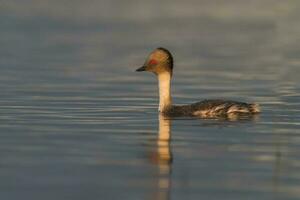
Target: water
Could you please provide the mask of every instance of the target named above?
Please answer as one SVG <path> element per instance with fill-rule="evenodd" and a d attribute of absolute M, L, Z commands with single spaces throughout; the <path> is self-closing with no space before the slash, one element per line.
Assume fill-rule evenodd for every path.
<path fill-rule="evenodd" d="M 296 1 L 256 0 L 247 2 L 235 1 L 161 1 L 142 2 L 133 0 L 129 1 L 23 1 L 12 0 L 0 3 L 0 92 L 0 195 L 1 199 L 197 199 L 300 199 L 300 167 L 300 87 L 299 82 L 300 66 L 300 42 L 299 13 L 300 3 Z M 157 116 L 157 84 L 153 75 L 145 73 L 135 73 L 134 70 L 142 65 L 147 54 L 159 45 L 173 52 L 176 62 L 173 83 L 173 98 L 176 103 L 190 103 L 207 98 L 222 98 L 260 103 L 263 112 L 255 119 L 238 121 L 206 120 L 185 118 L 167 119 Z"/>

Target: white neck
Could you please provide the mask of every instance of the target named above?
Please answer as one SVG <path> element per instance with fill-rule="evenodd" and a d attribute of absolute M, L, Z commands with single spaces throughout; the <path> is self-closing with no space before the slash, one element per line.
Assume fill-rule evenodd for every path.
<path fill-rule="evenodd" d="M 163 73 L 158 75 L 159 87 L 159 111 L 161 112 L 166 108 L 172 104 L 171 93 L 171 74 L 167 72 Z"/>

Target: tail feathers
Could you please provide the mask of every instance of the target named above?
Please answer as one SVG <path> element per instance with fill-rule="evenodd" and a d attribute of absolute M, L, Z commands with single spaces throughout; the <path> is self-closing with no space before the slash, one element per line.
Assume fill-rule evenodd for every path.
<path fill-rule="evenodd" d="M 257 113 L 261 112 L 261 110 L 259 104 L 255 103 L 251 103 L 253 104 L 249 104 L 249 108 L 252 113 Z"/>
<path fill-rule="evenodd" d="M 236 104 L 229 107 L 227 111 L 227 114 L 234 113 L 243 113 L 247 114 L 248 112 L 248 114 L 253 113 L 259 113 L 260 111 L 260 106 L 258 104 L 254 103 L 252 104 Z"/>

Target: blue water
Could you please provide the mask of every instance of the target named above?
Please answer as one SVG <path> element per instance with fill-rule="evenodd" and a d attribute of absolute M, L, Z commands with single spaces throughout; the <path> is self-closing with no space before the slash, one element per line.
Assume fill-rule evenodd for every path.
<path fill-rule="evenodd" d="M 0 199 L 7 199 L 207 199 L 299 199 L 300 169 L 300 84 L 300 53 L 299 2 L 270 0 L 245 2 L 237 1 L 161 1 L 142 2 L 134 0 L 128 1 L 23 1 L 11 0 L 0 4 L 0 159 Z M 168 48 L 175 56 L 175 67 L 172 91 L 175 104 L 188 103 L 210 98 L 220 98 L 260 103 L 263 112 L 253 119 L 238 121 L 210 120 L 185 118 L 167 119 L 159 118 L 157 110 L 157 81 L 152 74 L 133 72 L 143 64 L 146 57 L 153 49 L 160 46 Z M 171 138 L 167 140 L 160 139 L 167 136 Z"/>

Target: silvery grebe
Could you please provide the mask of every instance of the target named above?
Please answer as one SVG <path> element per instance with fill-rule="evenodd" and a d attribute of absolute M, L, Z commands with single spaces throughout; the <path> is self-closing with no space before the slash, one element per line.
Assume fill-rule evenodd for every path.
<path fill-rule="evenodd" d="M 143 66 L 137 69 L 138 72 L 145 71 L 153 72 L 158 78 L 159 86 L 159 112 L 166 116 L 195 116 L 203 118 L 219 117 L 228 116 L 234 114 L 243 114 L 250 115 L 261 112 L 258 104 L 252 103 L 250 104 L 241 102 L 215 99 L 213 100 L 206 100 L 188 105 L 172 105 L 171 91 L 171 81 L 173 69 L 173 58 L 171 54 L 167 49 L 161 47 L 154 50 L 149 56 L 146 60 Z"/>

